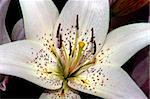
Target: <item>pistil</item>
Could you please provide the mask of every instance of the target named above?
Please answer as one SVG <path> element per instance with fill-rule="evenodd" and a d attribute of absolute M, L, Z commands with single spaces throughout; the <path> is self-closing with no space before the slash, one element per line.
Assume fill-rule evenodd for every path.
<path fill-rule="evenodd" d="M 76 53 L 78 53 L 76 57 L 72 63 L 69 69 L 69 71 L 70 73 L 74 72 L 74 71 L 77 67 L 79 65 L 80 61 L 82 58 L 84 51 L 83 53 L 83 49 L 85 45 L 85 43 L 81 41 L 77 44 L 79 45 L 78 52 Z"/>

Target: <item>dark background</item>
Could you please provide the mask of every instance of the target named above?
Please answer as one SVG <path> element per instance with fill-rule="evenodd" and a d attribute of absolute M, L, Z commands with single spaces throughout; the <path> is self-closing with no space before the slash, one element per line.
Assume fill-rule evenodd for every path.
<path fill-rule="evenodd" d="M 44 90 L 44 88 L 42 88 L 32 83 L 27 81 L 20 78 L 14 77 L 11 76 L 9 79 L 9 84 L 8 82 L 7 90 L 4 92 L 0 93 L 0 98 L 4 99 L 9 98 L 25 98 L 38 99 L 41 94 Z M 12 34 L 10 34 L 12 30 L 14 25 L 22 16 L 20 6 L 18 0 L 11 0 L 11 2 L 7 13 L 6 22 L 6 26 L 7 30 L 9 33 L 10 36 Z M 148 7 L 146 6 L 139 10 L 135 15 L 129 22 L 129 23 L 140 22 L 146 22 L 148 19 Z M 129 60 L 123 67 L 128 73 L 133 72 L 131 71 L 135 68 L 134 65 L 135 67 L 134 61 L 136 56 L 137 58 L 138 54 L 137 54 Z M 58 8 L 60 12 L 67 0 L 53 0 Z M 92 99 L 90 98 L 96 99 L 100 99 L 100 98 L 90 95 L 82 93 L 80 93 L 82 98 L 85 99 Z M 139 53 L 143 53 L 141 50 Z M 148 49 L 148 46 L 147 48 L 144 49 Z"/>

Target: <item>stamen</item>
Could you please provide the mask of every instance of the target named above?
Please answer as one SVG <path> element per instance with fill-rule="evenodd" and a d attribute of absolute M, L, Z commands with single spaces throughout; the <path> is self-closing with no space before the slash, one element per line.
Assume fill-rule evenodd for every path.
<path fill-rule="evenodd" d="M 77 42 L 79 37 L 79 19 L 77 14 L 76 21 L 76 34 L 75 41 L 75 45 L 72 51 L 72 55 L 73 57 L 77 46 Z"/>
<path fill-rule="evenodd" d="M 79 30 L 79 23 L 78 16 L 77 14 L 76 23 L 76 29 Z"/>
<path fill-rule="evenodd" d="M 58 26 L 56 38 L 59 38 L 60 31 L 61 25 L 59 22 L 59 26 Z"/>
<path fill-rule="evenodd" d="M 74 76 L 78 75 L 79 74 L 89 67 L 95 62 L 92 61 L 86 61 L 88 62 L 84 62 L 73 69 L 70 73 L 70 75 L 75 74 Z M 79 70 L 80 70 L 80 71 L 79 72 Z"/>
<path fill-rule="evenodd" d="M 58 48 L 60 49 L 62 46 L 62 35 L 60 33 L 59 40 L 59 44 Z"/>
<path fill-rule="evenodd" d="M 93 42 L 94 38 L 94 29 L 92 27 L 91 31 L 92 35 L 91 37 L 91 41 L 89 42 Z"/>
<path fill-rule="evenodd" d="M 96 43 L 94 39 L 93 45 L 94 43 L 93 55 L 96 53 Z"/>
<path fill-rule="evenodd" d="M 71 56 L 72 48 L 70 40 L 69 43 L 70 49 L 69 56 Z"/>
<path fill-rule="evenodd" d="M 91 31 L 92 35 L 91 37 L 91 41 L 90 42 L 92 43 L 93 49 L 92 47 L 93 53 L 92 52 L 93 56 L 96 52 L 96 43 L 94 39 L 94 29 L 92 27 Z"/>

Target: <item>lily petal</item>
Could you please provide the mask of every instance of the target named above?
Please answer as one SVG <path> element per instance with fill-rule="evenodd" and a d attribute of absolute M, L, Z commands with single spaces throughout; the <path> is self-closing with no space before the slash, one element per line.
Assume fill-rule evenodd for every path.
<path fill-rule="evenodd" d="M 101 47 L 105 38 L 106 34 L 108 30 L 109 22 L 109 1 L 107 0 L 68 0 L 68 1 L 64 7 L 55 26 L 54 33 L 55 33 L 53 38 L 56 39 L 56 43 L 57 43 L 59 39 L 57 38 L 59 34 L 62 36 L 62 40 L 65 47 L 68 51 L 69 53 L 70 47 L 70 42 L 73 49 L 74 48 L 76 36 L 78 39 L 77 34 L 78 32 L 79 40 L 80 41 L 90 42 L 90 41 L 92 37 L 94 38 L 97 45 L 97 49 L 98 51 Z M 93 29 L 93 35 L 92 34 L 92 27 Z M 59 33 L 57 32 L 59 31 Z"/>
<path fill-rule="evenodd" d="M 81 74 L 76 77 L 72 78 L 69 79 L 68 85 L 72 88 L 83 92 L 95 95 L 101 97 L 109 99 L 147 99 L 145 95 L 143 93 L 133 81 L 128 75 L 126 72 L 125 72 L 120 68 L 118 68 L 110 66 L 94 65 L 96 66 L 91 67 L 87 70 Z"/>
<path fill-rule="evenodd" d="M 12 32 L 11 36 L 12 40 L 21 40 L 25 39 L 25 32 L 23 23 L 23 19 L 20 19 L 15 25 L 12 31 Z"/>
<path fill-rule="evenodd" d="M 148 23 L 137 23 L 139 24 L 134 24 L 121 27 L 112 31 L 113 32 L 109 33 L 105 43 L 101 51 L 97 56 L 97 63 L 99 64 L 110 65 L 118 67 L 122 66 L 126 61 L 138 51 L 143 48 L 150 44 L 150 24 Z"/>
<path fill-rule="evenodd" d="M 61 89 L 62 90 L 52 91 L 48 90 L 43 93 L 42 94 L 39 99 L 81 99 L 79 95 L 73 90 L 69 89 L 65 90 Z"/>
<path fill-rule="evenodd" d="M 46 41 L 51 39 L 52 31 L 53 31 L 53 27 L 55 23 L 58 16 L 58 11 L 56 7 L 52 1 L 53 0 L 20 0 L 20 4 L 22 9 L 23 16 L 25 29 L 25 35 L 27 39 L 33 39 L 31 40 L 42 41 L 40 42 L 45 43 Z"/>
<path fill-rule="evenodd" d="M 48 50 L 38 43 L 37 43 L 33 41 L 23 40 L 24 41 L 13 42 L 15 43 L 5 44 L 0 46 L 0 73 L 2 74 L 13 75 L 18 77 L 23 78 L 38 85 L 48 89 L 57 89 L 61 87 L 62 85 L 62 81 L 58 74 L 58 70 L 56 61 L 53 55 Z"/>
<path fill-rule="evenodd" d="M 5 25 L 5 19 L 8 8 L 10 1 L 11 0 L 1 0 L 0 3 L 0 13 L 1 11 L 0 18 L 0 44 L 2 44 L 10 42 L 10 39 L 7 32 Z"/>

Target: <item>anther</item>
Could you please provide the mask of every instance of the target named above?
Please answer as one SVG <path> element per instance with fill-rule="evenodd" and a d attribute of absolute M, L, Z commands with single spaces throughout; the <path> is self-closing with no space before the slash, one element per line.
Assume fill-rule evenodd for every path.
<path fill-rule="evenodd" d="M 69 40 L 69 47 L 70 49 L 69 56 L 71 56 L 72 50 L 71 42 Z"/>
<path fill-rule="evenodd" d="M 76 29 L 79 30 L 79 21 L 78 16 L 77 14 L 76 23 Z"/>
<path fill-rule="evenodd" d="M 58 26 L 56 38 L 58 38 L 59 37 L 61 24 L 59 22 L 59 26 Z"/>
<path fill-rule="evenodd" d="M 59 44 L 58 48 L 60 49 L 62 46 L 62 35 L 60 33 L 59 40 Z"/>
<path fill-rule="evenodd" d="M 94 29 L 92 27 L 91 31 L 92 35 L 91 36 L 91 42 L 93 42 L 94 38 Z"/>
<path fill-rule="evenodd" d="M 94 39 L 93 45 L 94 43 L 94 47 L 93 56 L 96 52 L 96 43 Z"/>

